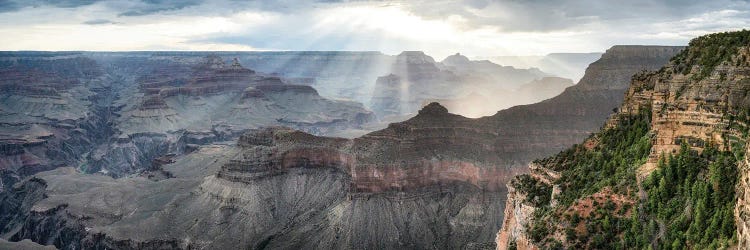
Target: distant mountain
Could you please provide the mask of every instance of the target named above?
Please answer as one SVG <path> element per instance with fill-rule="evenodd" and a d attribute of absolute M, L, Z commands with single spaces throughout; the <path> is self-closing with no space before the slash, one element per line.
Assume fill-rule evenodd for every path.
<path fill-rule="evenodd" d="M 440 63 L 421 51 L 407 51 L 395 56 L 387 55 L 377 52 L 296 51 L 283 52 L 216 52 L 217 57 L 236 58 L 244 65 L 263 75 L 281 77 L 285 83 L 313 86 L 320 95 L 327 98 L 358 101 L 374 111 L 385 121 L 394 121 L 401 118 L 385 117 L 394 115 L 398 117 L 414 115 L 426 100 L 438 99 L 442 100 L 460 98 L 473 92 L 498 93 L 512 91 L 526 83 L 552 75 L 536 69 L 520 69 L 508 66 L 501 66 L 486 60 L 482 61 L 473 61 L 460 54 L 451 55 Z M 400 94 L 396 98 L 379 92 L 393 93 L 387 86 L 378 86 L 378 77 L 394 74 L 405 80 L 397 89 Z M 547 98 L 541 95 L 530 99 L 506 99 L 500 104 L 487 107 L 483 114 L 490 114 L 497 110 L 520 104 L 532 103 Z M 155 52 L 151 54 L 142 53 L 138 56 L 149 56 L 153 55 L 166 60 L 171 57 L 180 58 L 194 58 L 202 52 Z M 394 111 L 394 105 L 399 106 L 398 111 Z"/>
<path fill-rule="evenodd" d="M 401 116 L 415 113 L 423 105 L 435 100 L 443 100 L 454 103 L 458 103 L 466 96 L 472 93 L 483 93 L 495 101 L 484 103 L 480 109 L 473 109 L 469 107 L 454 111 L 460 114 L 472 116 L 490 115 L 497 110 L 515 105 L 532 103 L 558 94 L 565 88 L 564 84 L 550 84 L 544 88 L 558 87 L 551 96 L 547 94 L 547 90 L 538 92 L 527 89 L 538 85 L 529 85 L 520 96 L 517 90 L 526 84 L 550 75 L 536 69 L 517 69 L 513 67 L 501 66 L 488 61 L 473 61 L 460 54 L 451 55 L 441 62 L 437 62 L 431 57 L 419 51 L 407 51 L 398 55 L 391 67 L 390 74 L 379 78 L 376 82 L 370 103 L 371 109 L 382 118 L 390 116 Z M 546 81 L 553 81 L 560 78 L 551 78 Z"/>
<path fill-rule="evenodd" d="M 473 61 L 462 55 L 457 53 L 448 57 L 441 62 L 442 66 L 447 69 L 452 71 L 459 75 L 467 77 L 478 77 L 480 76 L 489 78 L 488 80 L 493 82 L 501 88 L 512 90 L 518 88 L 520 84 L 524 84 L 542 77 L 551 76 L 550 72 L 544 72 L 538 69 L 523 69 L 511 66 L 502 66 L 494 63 L 488 60 Z"/>
<path fill-rule="evenodd" d="M 518 68 L 535 68 L 550 74 L 561 77 L 572 79 L 577 82 L 584 74 L 584 71 L 587 65 L 597 60 L 603 54 L 598 52 L 592 53 L 551 53 L 544 56 L 502 56 L 480 57 L 480 58 L 489 60 L 497 64 L 511 66 Z"/>
<path fill-rule="evenodd" d="M 523 105 L 535 103 L 558 95 L 564 91 L 567 87 L 573 86 L 573 82 L 568 79 L 556 77 L 544 77 L 539 79 L 531 81 L 520 86 L 514 90 L 506 90 L 482 91 L 478 89 L 474 92 L 462 97 L 451 99 L 428 99 L 423 101 L 423 105 L 433 102 L 437 102 L 444 106 L 455 113 L 474 118 L 493 115 L 500 109 L 504 109 L 518 105 Z"/>

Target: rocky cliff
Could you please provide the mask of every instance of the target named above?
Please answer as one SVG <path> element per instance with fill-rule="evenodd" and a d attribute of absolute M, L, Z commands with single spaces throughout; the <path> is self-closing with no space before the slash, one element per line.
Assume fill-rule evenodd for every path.
<path fill-rule="evenodd" d="M 743 31 L 707 35 L 692 40 L 689 47 L 677 55 L 658 71 L 642 72 L 634 76 L 620 108 L 605 123 L 601 130 L 581 143 L 552 157 L 536 161 L 531 166 L 531 174 L 518 176 L 508 185 L 511 189 L 506 205 L 504 225 L 497 238 L 498 248 L 540 249 L 549 247 L 578 248 L 724 248 L 740 244 L 740 248 L 747 248 L 745 188 L 744 175 L 747 128 L 748 97 L 745 90 L 750 88 L 750 62 L 749 58 L 750 32 Z"/>

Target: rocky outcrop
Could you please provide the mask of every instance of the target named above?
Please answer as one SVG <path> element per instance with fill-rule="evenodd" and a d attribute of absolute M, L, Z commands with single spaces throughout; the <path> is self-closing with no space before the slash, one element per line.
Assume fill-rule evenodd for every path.
<path fill-rule="evenodd" d="M 747 97 L 742 90 L 750 87 L 747 80 L 750 76 L 747 67 L 750 63 L 746 44 L 724 46 L 714 54 L 702 53 L 716 43 L 727 43 L 736 37 L 747 40 L 747 31 L 709 35 L 693 40 L 690 46 L 657 71 L 637 74 L 633 77 L 621 106 L 604 124 L 602 131 L 585 140 L 583 144 L 532 165 L 537 171 L 552 172 L 562 176 L 549 181 L 549 175 L 534 174 L 517 177 L 514 181 L 529 180 L 555 184 L 551 192 L 541 195 L 552 202 L 522 208 L 524 204 L 530 204 L 525 195 L 532 193 L 539 194 L 538 189 L 527 187 L 520 191 L 514 189 L 514 195 L 507 200 L 506 219 L 503 228 L 498 234 L 498 249 L 512 242 L 520 249 L 538 249 L 557 245 L 564 247 L 583 246 L 593 247 L 612 242 L 616 243 L 626 237 L 624 231 L 613 231 L 616 238 L 611 240 L 591 239 L 591 235 L 599 235 L 600 223 L 606 214 L 606 220 L 633 213 L 628 207 L 638 207 L 638 217 L 634 221 L 644 221 L 657 216 L 648 213 L 649 196 L 656 195 L 643 184 L 668 156 L 686 150 L 701 152 L 708 147 L 715 147 L 720 151 L 745 151 L 746 124 L 743 118 L 748 106 Z M 573 179 L 579 168 L 585 152 L 614 153 L 603 149 L 608 145 L 602 145 L 611 131 L 622 131 L 632 125 L 632 117 L 644 113 L 648 124 L 649 151 L 635 167 L 633 175 L 615 182 L 628 184 L 599 184 L 598 179 L 584 180 Z M 737 193 L 739 197 L 735 211 L 740 249 L 746 242 L 744 213 L 746 209 L 744 179 L 738 179 Z M 647 236 L 651 246 L 676 245 L 671 242 L 661 242 L 672 229 L 660 229 L 660 232 Z M 620 47 L 610 55 L 605 55 L 601 57 L 620 60 L 637 51 L 637 47 Z M 620 85 L 592 86 L 579 84 L 585 91 L 616 88 Z M 565 189 L 583 181 L 596 189 L 577 190 Z M 595 211 L 601 215 L 593 216 L 592 207 L 596 208 L 597 204 L 613 204 L 608 209 Z M 652 49 L 653 55 L 668 55 L 672 51 L 664 48 Z M 543 208 L 545 212 L 534 216 L 518 211 L 532 211 Z M 675 208 L 681 211 L 694 211 L 695 204 L 687 203 L 685 208 Z M 660 216 L 658 227 L 670 227 L 671 221 L 662 221 Z M 635 239 L 627 238 L 623 243 L 637 247 Z M 703 241 L 694 243 L 692 237 L 682 242 L 689 244 L 708 244 Z M 567 202 L 559 203 L 555 201 L 557 196 L 565 197 Z M 745 172 L 742 161 L 738 166 L 743 177 Z M 725 180 L 730 181 L 738 176 L 724 176 Z M 571 214 L 580 215 L 580 219 L 571 219 Z M 712 60 L 717 64 L 700 64 Z M 591 74 L 599 78 L 614 78 Z M 622 185 L 633 185 L 623 190 Z M 541 230 L 545 225 L 552 228 Z M 612 214 L 601 212 L 611 210 Z"/>
<path fill-rule="evenodd" d="M 642 70 L 655 70 L 667 63 L 670 57 L 677 54 L 684 47 L 652 46 L 615 46 L 608 50 L 621 56 L 605 56 L 590 65 L 586 74 L 578 84 L 568 88 L 558 96 L 535 104 L 518 106 L 500 111 L 493 116 L 477 119 L 483 122 L 493 123 L 504 139 L 497 143 L 524 141 L 525 147 L 514 147 L 514 158 L 524 163 L 536 158 L 541 158 L 557 152 L 583 140 L 591 133 L 597 130 L 607 118 L 622 102 L 622 97 L 632 76 Z M 637 50 L 629 49 L 631 60 L 618 51 L 622 48 L 637 48 Z M 663 53 L 670 50 L 671 55 Z"/>
<path fill-rule="evenodd" d="M 116 176 L 148 169 L 152 159 L 167 154 L 179 154 L 192 150 L 193 146 L 181 143 L 183 135 L 200 133 L 211 134 L 213 139 L 198 140 L 192 142 L 211 143 L 221 140 L 232 140 L 244 130 L 263 126 L 282 125 L 298 128 L 312 133 L 323 134 L 333 130 L 355 128 L 374 120 L 374 115 L 359 104 L 346 101 L 335 101 L 322 98 L 312 86 L 286 84 L 280 77 L 262 75 L 243 67 L 236 57 L 228 64 L 220 56 L 210 55 L 193 63 L 171 59 L 136 81 L 144 95 L 134 94 L 117 100 L 121 106 L 115 126 L 118 132 L 118 142 L 101 149 L 92 158 L 92 165 L 87 171 L 100 171 Z"/>
<path fill-rule="evenodd" d="M 513 90 L 518 88 L 520 84 L 529 82 L 552 75 L 535 68 L 530 68 L 526 69 L 509 66 L 502 66 L 491 62 L 487 60 L 470 60 L 465 56 L 458 53 L 447 57 L 442 61 L 440 65 L 460 76 L 467 78 L 467 81 L 485 81 L 492 82 L 504 89 Z"/>
<path fill-rule="evenodd" d="M 532 69 L 524 70 L 500 66 L 487 61 L 472 61 L 462 55 L 452 55 L 440 64 L 421 52 L 405 52 L 399 55 L 392 66 L 392 74 L 381 77 L 376 82 L 369 106 L 381 117 L 414 113 L 421 106 L 432 101 L 445 102 L 453 111 L 466 116 L 477 117 L 493 115 L 497 110 L 509 109 L 504 112 L 537 113 L 541 115 L 578 116 L 588 116 L 592 119 L 583 118 L 584 121 L 596 121 L 581 127 L 589 131 L 595 129 L 611 113 L 611 109 L 618 107 L 631 76 L 638 71 L 657 69 L 682 48 L 674 46 L 631 46 L 619 45 L 611 48 L 600 59 L 589 66 L 587 72 L 575 87 L 566 90 L 572 84 L 567 80 L 560 78 L 550 78 L 546 73 Z M 511 106 L 520 111 L 510 111 Z M 577 117 L 570 121 L 579 120 L 583 117 Z M 601 110 L 597 107 L 610 107 Z"/>

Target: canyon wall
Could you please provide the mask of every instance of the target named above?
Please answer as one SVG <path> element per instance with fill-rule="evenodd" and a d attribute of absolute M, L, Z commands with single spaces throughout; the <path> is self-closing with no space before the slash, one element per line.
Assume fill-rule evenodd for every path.
<path fill-rule="evenodd" d="M 602 126 L 602 130 L 573 147 L 555 156 L 539 160 L 531 165 L 531 174 L 516 177 L 509 185 L 512 191 L 506 204 L 504 225 L 497 236 L 498 250 L 513 247 L 520 249 L 541 249 L 549 247 L 606 248 L 618 246 L 637 247 L 644 244 L 654 248 L 684 244 L 698 246 L 711 243 L 713 247 L 726 247 L 732 245 L 732 237 L 709 236 L 714 242 L 696 241 L 688 236 L 680 240 L 663 242 L 665 238 L 681 236 L 668 235 L 670 229 L 691 223 L 696 218 L 683 216 L 687 222 L 678 223 L 653 214 L 654 202 L 666 201 L 679 196 L 679 191 L 654 200 L 653 196 L 659 194 L 652 179 L 654 173 L 664 175 L 662 168 L 676 164 L 688 164 L 685 157 L 707 157 L 707 162 L 697 163 L 704 179 L 699 178 L 689 183 L 712 183 L 714 189 L 722 188 L 713 178 L 721 178 L 730 184 L 735 177 L 739 180 L 736 190 L 738 198 L 734 212 L 740 248 L 747 247 L 746 162 L 744 156 L 747 133 L 746 116 L 749 98 L 746 93 L 750 77 L 747 33 L 743 32 L 712 34 L 692 40 L 690 46 L 657 71 L 644 72 L 634 75 L 621 105 Z M 622 155 L 639 155 L 643 151 L 643 158 L 636 158 L 620 163 L 597 162 L 593 167 L 586 162 L 596 158 L 596 154 L 619 155 L 626 146 L 630 152 Z M 716 155 L 741 159 L 738 164 L 729 164 L 730 169 L 739 169 L 739 177 L 730 172 L 718 173 L 700 169 L 714 168 Z M 648 226 L 641 230 L 640 223 L 654 222 L 657 232 L 644 239 L 634 237 L 648 230 Z M 616 228 L 602 229 L 604 220 L 626 222 L 626 229 Z M 619 85 L 581 86 L 584 90 L 611 89 Z M 684 207 L 676 207 L 677 211 L 697 211 L 695 203 L 687 202 Z M 712 221 L 722 221 L 723 213 L 711 214 Z M 608 176 L 619 176 L 616 180 L 601 174 L 607 171 L 615 171 Z M 626 138 L 625 135 L 636 135 L 644 130 L 642 137 Z M 666 49 L 654 53 L 665 55 L 671 54 Z M 613 238 L 597 238 L 610 232 Z M 582 175 L 597 176 L 589 179 L 580 179 Z M 634 48 L 620 50 L 625 53 L 632 53 Z M 695 229 L 681 231 L 687 236 Z M 617 57 L 624 55 L 618 52 L 611 55 Z M 699 197 L 697 190 L 690 197 Z M 664 188 L 664 183 L 657 183 L 659 188 Z M 731 225 L 727 219 L 722 225 Z M 706 181 L 709 172 L 713 177 Z M 513 185 L 522 182 L 528 185 Z M 624 142 L 632 144 L 616 145 Z"/>

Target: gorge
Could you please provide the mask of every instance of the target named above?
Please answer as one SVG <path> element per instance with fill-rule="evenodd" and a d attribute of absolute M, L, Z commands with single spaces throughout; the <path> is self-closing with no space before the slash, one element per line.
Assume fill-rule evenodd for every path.
<path fill-rule="evenodd" d="M 683 47 L 615 46 L 589 67 L 583 80 L 557 97 L 540 103 L 516 107 L 477 120 L 453 114 L 436 102 L 425 106 L 412 118 L 353 139 L 323 137 L 312 135 L 343 126 L 358 126 L 371 119 L 363 107 L 345 102 L 332 106 L 308 86 L 291 84 L 283 77 L 261 75 L 242 66 L 238 60 L 228 63 L 215 56 L 179 57 L 108 57 L 97 60 L 130 65 L 116 68 L 142 74 L 139 78 L 128 72 L 116 79 L 135 88 L 108 85 L 114 90 L 101 106 L 80 105 L 111 116 L 108 125 L 115 137 L 98 139 L 102 145 L 80 161 L 89 163 L 81 166 L 53 165 L 25 173 L 29 165 L 14 164 L 28 158 L 67 161 L 56 153 L 34 151 L 30 146 L 8 147 L 7 166 L 3 179 L 2 236 L 11 241 L 29 239 L 40 244 L 68 248 L 225 248 L 239 245 L 250 248 L 441 248 L 493 248 L 495 236 L 502 225 L 507 183 L 514 175 L 526 172 L 525 163 L 576 143 L 594 130 L 620 102 L 611 97 L 623 94 L 629 74 L 658 68 Z M 301 104 L 292 109 L 331 107 L 340 118 L 334 118 L 255 109 L 259 107 L 275 108 Z M 235 113 L 228 117 L 225 108 L 238 108 L 255 119 Z M 8 98 L 28 98 L 21 90 Z M 273 114 L 286 114 L 285 118 L 267 119 Z M 265 121 L 262 127 L 244 121 Z M 134 152 L 143 152 L 143 156 L 133 159 Z M 25 177 L 45 169 L 52 170 Z M 83 130 L 71 125 L 73 131 Z"/>

